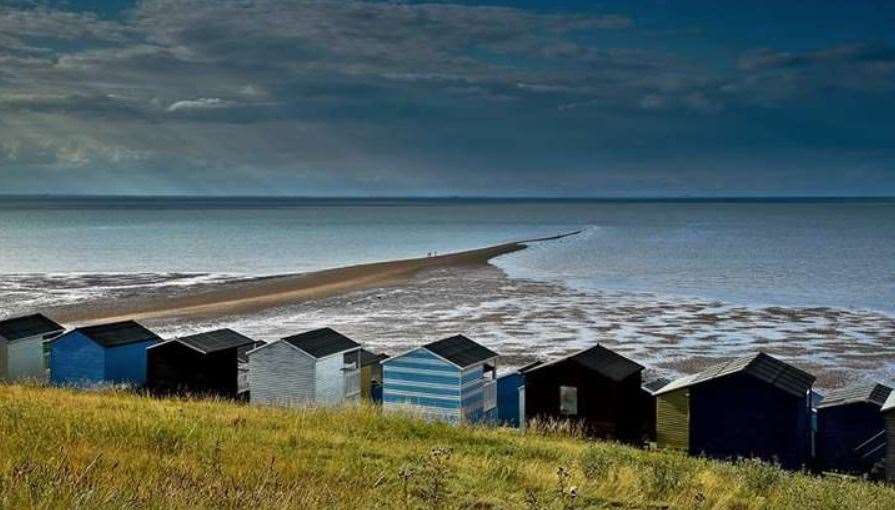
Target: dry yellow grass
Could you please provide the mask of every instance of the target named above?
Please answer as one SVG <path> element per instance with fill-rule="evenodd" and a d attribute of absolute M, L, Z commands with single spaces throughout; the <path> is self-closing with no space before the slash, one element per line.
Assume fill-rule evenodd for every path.
<path fill-rule="evenodd" d="M 82 392 L 25 385 L 0 385 L 0 508 L 662 508 L 860 508 L 867 510 L 895 508 L 895 489 L 881 485 L 786 473 L 761 463 L 726 464 L 664 452 L 648 452 L 609 443 L 597 443 L 557 434 L 525 434 L 501 428 L 452 427 L 401 416 L 383 415 L 375 408 L 359 406 L 335 410 L 262 408 L 217 401 L 159 400 L 119 391 Z"/>

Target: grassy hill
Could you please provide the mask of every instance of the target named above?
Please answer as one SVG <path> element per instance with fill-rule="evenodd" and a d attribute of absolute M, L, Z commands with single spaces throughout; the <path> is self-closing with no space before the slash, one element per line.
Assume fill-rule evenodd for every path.
<path fill-rule="evenodd" d="M 217 401 L 158 400 L 122 392 L 79 392 L 34 386 L 0 385 L 0 508 L 599 508 L 860 508 L 864 510 L 895 508 L 895 489 L 881 485 L 787 473 L 761 463 L 726 464 L 664 452 L 648 452 L 608 443 L 589 442 L 558 433 L 521 434 L 515 430 L 449 426 L 427 423 L 403 416 L 381 415 L 377 409 L 363 406 L 338 410 L 287 410 L 253 407 Z"/>

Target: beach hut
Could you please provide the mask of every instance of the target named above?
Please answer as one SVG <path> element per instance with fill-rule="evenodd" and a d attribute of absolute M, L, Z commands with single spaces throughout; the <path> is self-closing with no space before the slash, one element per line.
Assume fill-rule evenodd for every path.
<path fill-rule="evenodd" d="M 657 442 L 660 447 L 680 449 L 692 454 L 720 458 L 752 457 L 778 463 L 785 468 L 796 469 L 809 463 L 811 454 L 811 410 L 810 391 L 815 377 L 762 352 L 715 365 L 701 372 L 675 380 L 656 392 L 657 424 Z"/>
<path fill-rule="evenodd" d="M 520 412 L 520 396 L 524 390 L 525 378 L 523 374 L 524 371 L 542 363 L 540 360 L 532 363 L 515 370 L 505 373 L 497 378 L 497 394 L 498 422 L 503 425 L 515 427 L 521 427 Z"/>
<path fill-rule="evenodd" d="M 254 340 L 229 329 L 219 329 L 169 340 L 147 347 L 147 387 L 156 393 L 181 393 L 209 395 L 231 398 L 236 398 L 240 392 L 239 375 L 240 355 L 260 345 Z"/>
<path fill-rule="evenodd" d="M 63 327 L 41 314 L 34 314 L 20 317 L 11 318 L 0 321 L 0 381 L 12 381 L 26 379 L 37 379 L 41 380 L 46 378 L 46 370 L 44 352 L 44 342 L 62 333 Z"/>
<path fill-rule="evenodd" d="M 498 354 L 462 335 L 457 335 L 418 347 L 383 361 L 383 405 L 385 410 L 399 410 L 415 412 L 427 418 L 442 420 L 451 423 L 487 421 L 496 419 L 496 370 Z"/>
<path fill-rule="evenodd" d="M 895 391 L 891 392 L 881 408 L 881 412 L 884 418 L 886 426 L 886 447 L 885 462 L 886 480 L 891 483 L 895 483 Z"/>
<path fill-rule="evenodd" d="M 361 396 L 364 400 L 381 401 L 382 371 L 381 361 L 388 358 L 387 354 L 377 354 L 362 348 L 360 354 L 360 386 Z"/>
<path fill-rule="evenodd" d="M 248 371 L 250 402 L 255 403 L 294 406 L 315 404 L 332 405 L 358 398 L 360 391 L 360 344 L 330 328 L 322 328 L 287 337 L 264 345 L 248 352 Z"/>
<path fill-rule="evenodd" d="M 628 442 L 640 442 L 646 432 L 643 402 L 641 373 L 643 366 L 600 345 L 597 345 L 569 355 L 522 371 L 525 379 L 522 417 L 527 421 L 534 419 L 547 420 L 567 420 L 577 425 L 587 434 L 593 437 L 610 438 Z"/>
<path fill-rule="evenodd" d="M 55 384 L 64 385 L 86 385 L 106 383 L 143 385 L 146 378 L 146 348 L 162 340 L 156 334 L 134 321 L 123 321 L 73 329 L 50 341 L 50 381 Z"/>
<path fill-rule="evenodd" d="M 828 392 L 822 401 L 816 408 L 817 422 L 816 441 L 816 465 L 819 470 L 859 474 L 869 473 L 877 463 L 881 461 L 885 454 L 885 422 L 881 413 L 881 409 L 892 389 L 881 384 L 864 384 Z"/>

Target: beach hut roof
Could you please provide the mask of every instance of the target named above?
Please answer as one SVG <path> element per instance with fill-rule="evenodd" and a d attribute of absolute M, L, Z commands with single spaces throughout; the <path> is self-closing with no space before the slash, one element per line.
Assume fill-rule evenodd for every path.
<path fill-rule="evenodd" d="M 177 338 L 164 343 L 177 342 L 187 346 L 203 354 L 208 354 L 225 350 L 255 345 L 256 341 L 230 329 L 220 329 L 196 334 Z M 149 348 L 154 348 L 165 344 L 158 344 Z"/>
<path fill-rule="evenodd" d="M 597 345 L 561 358 L 529 368 L 524 372 L 531 373 L 565 361 L 573 361 L 614 381 L 621 381 L 633 374 L 644 370 L 643 366 L 615 352 L 600 345 Z"/>
<path fill-rule="evenodd" d="M 330 328 L 322 328 L 290 336 L 282 339 L 299 349 L 316 358 L 321 358 L 349 350 L 360 348 L 360 344 Z"/>
<path fill-rule="evenodd" d="M 149 340 L 161 341 L 160 337 L 135 321 L 124 321 L 78 328 L 74 331 L 78 331 L 98 344 L 104 347 L 116 347 Z"/>
<path fill-rule="evenodd" d="M 62 326 L 41 314 L 30 315 L 12 318 L 0 321 L 0 338 L 10 341 L 41 335 L 45 335 L 55 332 L 60 332 L 64 330 Z"/>
<path fill-rule="evenodd" d="M 669 378 L 660 377 L 643 384 L 643 389 L 652 394 L 654 394 L 665 386 L 672 382 Z"/>
<path fill-rule="evenodd" d="M 475 364 L 498 356 L 498 354 L 462 335 L 457 335 L 427 344 L 422 346 L 428 350 L 461 368 L 464 368 Z"/>
<path fill-rule="evenodd" d="M 360 362 L 360 366 L 362 367 L 379 363 L 384 360 L 388 358 L 388 355 L 384 353 L 377 354 L 372 352 L 365 349 L 361 349 L 360 354 L 361 359 Z"/>
<path fill-rule="evenodd" d="M 819 409 L 851 404 L 856 403 L 869 403 L 882 406 L 893 389 L 880 383 L 872 383 L 853 386 L 839 389 L 828 392 L 824 397 L 822 401 L 817 407 Z"/>
<path fill-rule="evenodd" d="M 795 396 L 802 396 L 812 386 L 815 379 L 814 376 L 795 367 L 762 352 L 752 355 L 738 358 L 712 366 L 698 373 L 677 379 L 654 393 L 661 394 L 739 373 L 747 373 L 776 387 Z"/>

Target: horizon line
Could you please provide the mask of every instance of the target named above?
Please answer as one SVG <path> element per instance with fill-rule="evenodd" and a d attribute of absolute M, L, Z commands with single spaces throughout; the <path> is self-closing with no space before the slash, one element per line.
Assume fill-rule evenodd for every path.
<path fill-rule="evenodd" d="M 31 194 L 0 194 L 0 200 L 69 199 L 79 200 L 100 199 L 125 199 L 148 200 L 157 199 L 180 200 L 318 200 L 363 200 L 378 201 L 387 200 L 484 201 L 676 201 L 769 201 L 794 200 L 798 201 L 849 200 L 871 201 L 876 200 L 895 200 L 895 195 L 651 195 L 613 196 L 609 195 L 581 196 L 549 196 L 529 195 L 511 196 L 489 195 L 309 195 L 219 195 L 161 194 L 72 194 L 35 193 Z"/>

